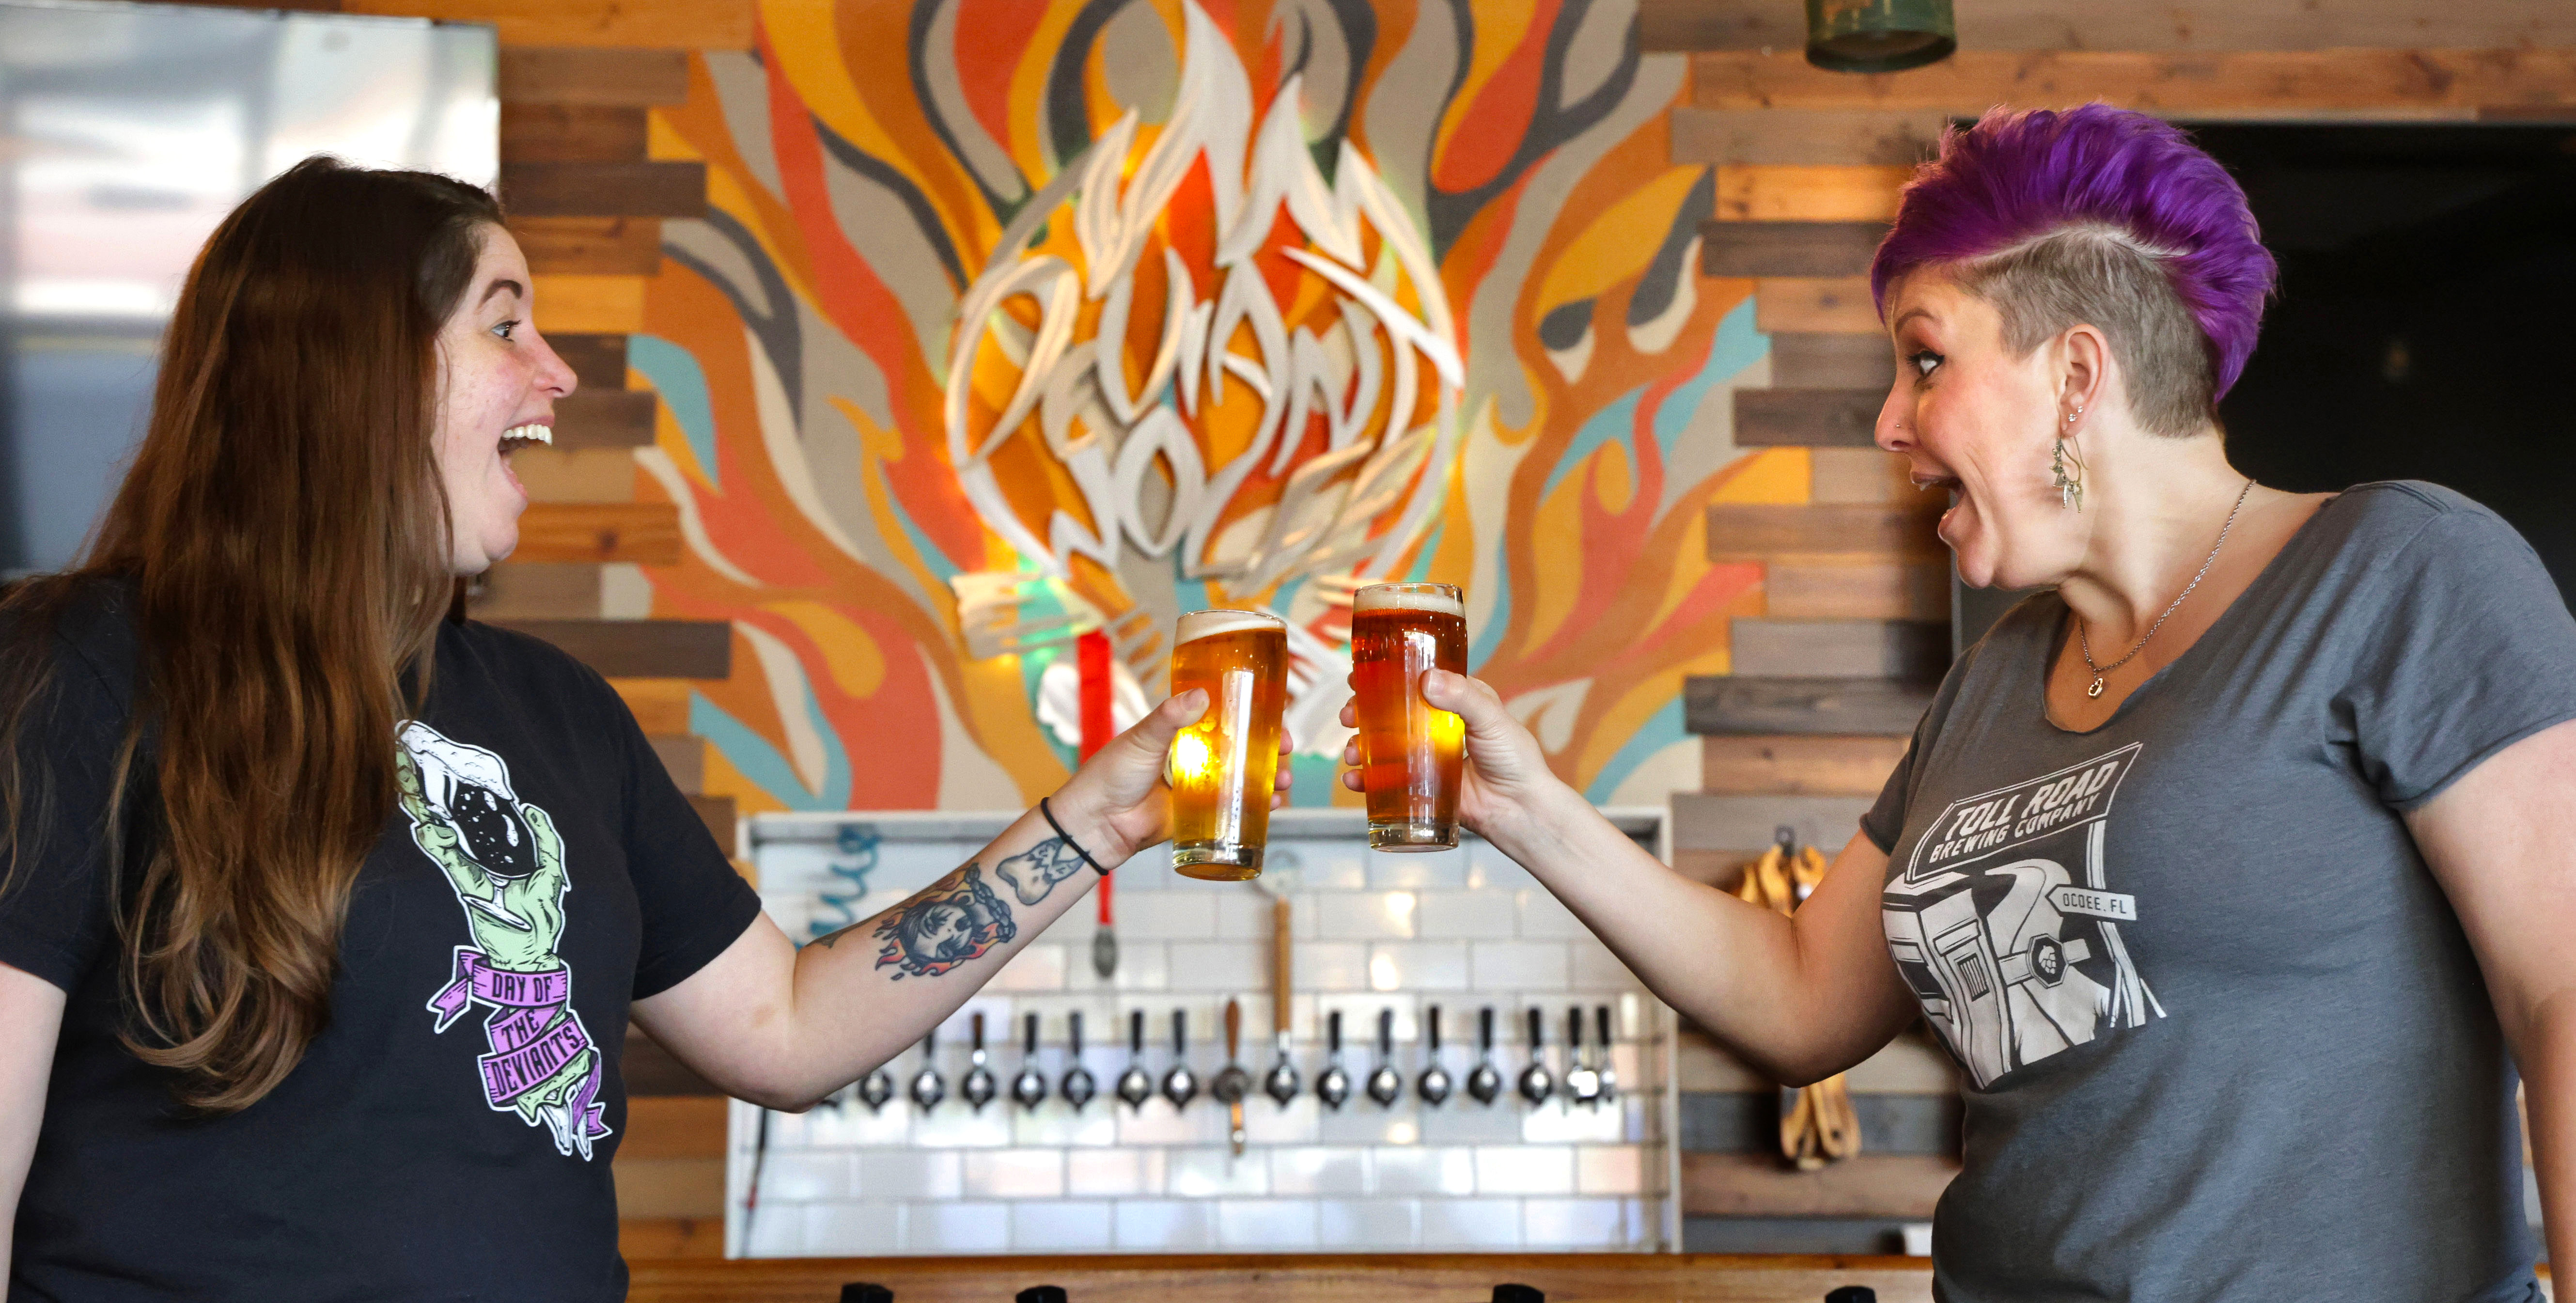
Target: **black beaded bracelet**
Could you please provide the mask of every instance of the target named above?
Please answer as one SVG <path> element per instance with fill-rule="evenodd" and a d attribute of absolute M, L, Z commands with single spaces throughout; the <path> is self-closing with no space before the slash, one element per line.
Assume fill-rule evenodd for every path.
<path fill-rule="evenodd" d="M 1039 808 L 1042 816 L 1060 839 L 1075 850 L 1078 856 L 1101 876 L 1106 877 L 1110 871 L 1099 863 L 1070 836 L 1052 814 L 1047 798 L 1041 797 Z"/>

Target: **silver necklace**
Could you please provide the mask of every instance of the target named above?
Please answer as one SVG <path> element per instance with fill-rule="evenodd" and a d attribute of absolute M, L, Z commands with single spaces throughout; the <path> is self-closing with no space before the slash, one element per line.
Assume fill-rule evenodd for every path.
<path fill-rule="evenodd" d="M 2240 493 L 2210 553 L 2190 582 L 2127 653 L 2109 666 L 2095 665 L 2089 646 L 2089 630 L 2079 615 L 2078 621 L 2080 649 L 2086 665 L 2094 676 L 2087 692 L 2088 698 L 2098 698 L 2103 694 L 2107 674 L 2120 668 L 2137 656 L 2166 621 L 2199 584 L 2216 558 L 2255 481 L 2249 478 Z"/>

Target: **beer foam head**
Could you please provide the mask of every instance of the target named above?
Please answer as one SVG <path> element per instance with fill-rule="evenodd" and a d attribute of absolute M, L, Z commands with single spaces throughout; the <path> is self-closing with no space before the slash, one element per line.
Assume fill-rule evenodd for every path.
<path fill-rule="evenodd" d="M 1373 585 L 1356 590 L 1353 608 L 1355 612 L 1382 610 L 1415 610 L 1463 617 L 1463 603 L 1455 590 L 1443 585 Z"/>
<path fill-rule="evenodd" d="M 1188 613 L 1181 616 L 1176 624 L 1175 645 L 1207 637 L 1250 630 L 1284 630 L 1284 622 L 1277 617 L 1254 611 L 1221 609 Z"/>

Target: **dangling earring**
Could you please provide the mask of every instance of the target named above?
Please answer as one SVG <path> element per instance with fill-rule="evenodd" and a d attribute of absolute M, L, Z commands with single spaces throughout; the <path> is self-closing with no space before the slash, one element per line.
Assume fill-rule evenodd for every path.
<path fill-rule="evenodd" d="M 2082 507 L 2085 468 L 2079 454 L 2073 461 L 2073 474 L 2069 473 L 2066 439 L 2061 435 L 2055 442 L 2052 466 L 2055 487 L 2060 490 L 2062 508 L 2080 512 Z M 2074 414 L 2065 419 L 2069 425 L 2073 424 L 2082 410 L 2079 406 Z"/>

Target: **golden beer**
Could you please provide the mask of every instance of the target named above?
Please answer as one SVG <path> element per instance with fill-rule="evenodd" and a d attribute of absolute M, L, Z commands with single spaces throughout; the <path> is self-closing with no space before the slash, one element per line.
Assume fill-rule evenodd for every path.
<path fill-rule="evenodd" d="M 1467 642 L 1461 591 L 1446 583 L 1377 584 L 1357 590 L 1352 625 L 1353 684 L 1370 846 L 1383 851 L 1435 851 L 1456 847 L 1456 811 L 1462 772 L 1463 723 L 1459 715 L 1432 707 L 1421 693 L 1424 676 L 1434 668 L 1464 673 Z"/>
<path fill-rule="evenodd" d="M 1199 688 L 1209 695 L 1206 714 L 1174 739 L 1167 774 L 1172 790 L 1173 862 L 1178 873 L 1202 879 L 1232 881 L 1256 878 L 1262 866 L 1286 694 L 1288 659 L 1285 624 L 1275 616 L 1240 610 L 1214 610 L 1184 614 L 1176 626 L 1170 685 L 1174 696 Z"/>

